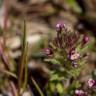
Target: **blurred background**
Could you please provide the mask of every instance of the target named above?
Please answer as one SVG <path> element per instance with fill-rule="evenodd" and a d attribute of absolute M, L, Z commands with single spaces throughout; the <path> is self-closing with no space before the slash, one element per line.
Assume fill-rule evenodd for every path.
<path fill-rule="evenodd" d="M 41 50 L 45 48 L 48 46 L 48 42 L 54 37 L 56 33 L 55 30 L 55 25 L 59 22 L 61 22 L 69 24 L 76 30 L 81 34 L 88 34 L 88 35 L 92 41 L 92 43 L 89 51 L 90 55 L 88 59 L 88 63 L 79 78 L 81 82 L 84 82 L 89 78 L 93 76 L 96 78 L 96 0 L 0 0 L 0 41 L 1 43 L 4 37 L 4 40 L 7 48 L 5 54 L 7 54 L 12 64 L 10 64 L 10 70 L 14 70 L 14 64 L 18 63 L 21 55 L 21 41 L 23 33 L 23 22 L 24 18 L 26 20 L 26 24 L 27 40 L 29 44 L 29 48 L 28 53 L 29 56 L 28 67 L 30 71 L 29 73 L 34 77 L 36 81 L 40 83 L 40 86 L 44 87 L 48 81 L 49 77 L 49 70 L 50 66 L 44 62 L 43 63 L 43 58 L 40 53 L 43 51 Z M 3 72 L 0 72 L 0 90 L 1 94 L 0 96 L 11 96 L 13 95 L 8 95 L 10 90 L 7 79 Z M 5 67 L 4 66 L 0 60 L 0 70 Z M 4 94 L 6 95 L 1 95 Z M 26 96 L 28 95 L 23 95 Z M 38 96 L 40 95 L 35 95 Z"/>

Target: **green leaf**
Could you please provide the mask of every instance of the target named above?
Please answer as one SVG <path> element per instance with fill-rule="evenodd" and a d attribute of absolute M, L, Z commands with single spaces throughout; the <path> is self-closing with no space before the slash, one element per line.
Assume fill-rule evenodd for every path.
<path fill-rule="evenodd" d="M 40 95 L 40 96 L 44 96 L 43 92 L 42 91 L 36 82 L 32 77 L 31 79 L 32 81 Z"/>
<path fill-rule="evenodd" d="M 75 69 L 73 69 L 66 72 L 70 73 L 68 74 L 74 77 L 80 76 L 79 75 L 81 71 L 81 69 L 79 68 Z"/>
<path fill-rule="evenodd" d="M 50 81 L 54 81 L 58 80 L 59 77 L 58 74 L 54 74 L 53 76 L 52 74 Z"/>
<path fill-rule="evenodd" d="M 28 49 L 28 45 L 26 41 L 26 23 L 24 19 L 24 30 L 22 31 L 24 31 L 22 43 L 22 50 L 21 61 L 19 65 L 19 73 L 18 80 L 19 90 L 19 94 L 20 92 L 22 87 L 24 87 L 25 90 L 25 87 L 27 84 L 26 85 L 27 81 L 27 69 L 25 69 L 27 62 L 27 55 Z M 26 71 L 25 74 L 24 83 L 23 81 L 24 69 Z"/>
<path fill-rule="evenodd" d="M 74 86 L 76 90 L 78 88 L 81 87 L 81 85 L 79 81 L 75 80 L 74 81 L 71 86 L 74 88 Z"/>
<path fill-rule="evenodd" d="M 28 77 L 28 65 L 27 67 L 28 63 L 28 42 L 26 45 L 26 50 L 25 54 L 26 52 L 25 57 L 25 65 L 24 70 L 25 68 L 24 72 L 25 70 L 24 74 L 25 72 L 24 77 L 23 90 L 25 90 L 27 86 L 27 83 L 28 79 L 27 81 Z"/>
<path fill-rule="evenodd" d="M 49 62 L 53 64 L 61 64 L 60 61 L 59 61 L 55 59 L 45 59 L 46 62 Z"/>
<path fill-rule="evenodd" d="M 50 83 L 49 87 L 50 87 L 51 92 L 54 92 L 56 88 L 54 87 L 56 87 L 54 83 Z"/>
<path fill-rule="evenodd" d="M 63 85 L 60 83 L 59 82 L 56 86 L 58 93 L 61 94 L 63 93 Z"/>
<path fill-rule="evenodd" d="M 72 9 L 76 12 L 80 13 L 81 11 L 81 9 L 78 5 L 76 1 L 77 0 L 65 0 Z"/>

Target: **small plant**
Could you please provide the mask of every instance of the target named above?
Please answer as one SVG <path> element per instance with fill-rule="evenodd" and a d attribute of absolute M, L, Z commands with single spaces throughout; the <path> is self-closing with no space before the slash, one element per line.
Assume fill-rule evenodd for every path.
<path fill-rule="evenodd" d="M 74 96 L 75 92 L 77 93 L 77 91 L 76 90 L 81 87 L 81 85 L 79 81 L 78 82 L 78 78 L 80 74 L 83 69 L 86 62 L 86 58 L 89 45 L 89 40 L 90 42 L 89 36 L 85 35 L 87 34 L 82 35 L 75 31 L 69 26 L 66 25 L 62 23 L 60 23 L 56 25 L 56 36 L 46 49 L 44 51 L 45 55 L 47 55 L 47 58 L 45 58 L 45 61 L 50 63 L 53 67 L 50 69 L 51 71 L 50 73 L 51 75 L 49 83 L 47 87 L 48 89 L 48 96 L 55 96 L 55 94 L 59 94 L 61 96 Z M 78 91 L 78 94 L 80 93 L 85 94 L 83 91 L 81 92 Z M 83 95 L 75 95 L 78 96 L 83 96 Z"/>
<path fill-rule="evenodd" d="M 28 75 L 27 71 L 27 67 L 28 69 L 27 64 L 27 55 L 28 57 L 27 53 L 28 49 L 28 45 L 26 41 L 26 34 L 25 27 L 26 29 L 25 22 L 24 23 L 24 33 L 23 37 L 22 41 L 23 39 L 22 46 L 22 52 L 21 61 L 18 67 L 19 68 L 12 68 L 15 70 L 11 70 L 10 65 L 12 61 L 9 59 L 11 57 L 6 56 L 6 54 L 9 55 L 7 53 L 5 54 L 6 50 L 4 49 L 7 49 L 5 45 L 4 44 L 6 43 L 2 42 L 4 43 L 3 45 L 0 41 L 0 54 L 1 60 L 3 63 L 5 68 L 3 69 L 3 73 L 5 73 L 8 77 L 8 78 L 6 76 L 6 80 L 7 78 L 8 80 L 10 87 L 11 87 L 13 96 L 20 96 L 22 94 L 21 90 L 21 88 L 24 92 L 27 86 L 27 73 Z M 17 82 L 18 80 L 18 84 L 15 84 L 14 80 L 15 78 Z M 12 80 L 9 79 L 10 77 Z M 18 88 L 15 87 L 18 86 Z M 12 60 L 15 62 L 13 59 Z M 7 80 L 5 81 L 6 83 Z M 15 65 L 14 67 L 16 67 Z M 19 74 L 16 74 L 17 73 Z"/>
<path fill-rule="evenodd" d="M 4 47 L 5 42 L 4 45 L 0 40 L 0 51 L 1 61 L 4 65 L 4 66 L 3 70 L 1 67 L 0 72 L 3 72 L 6 76 L 5 80 L 2 82 L 8 82 L 10 86 L 12 93 L 13 96 L 22 96 L 22 95 L 26 90 L 30 90 L 29 86 L 31 86 L 29 83 L 30 80 L 33 85 L 34 85 L 35 89 L 35 91 L 39 93 L 39 96 L 96 96 L 93 94 L 96 94 L 96 80 L 92 79 L 89 79 L 87 82 L 87 89 L 83 89 L 82 86 L 82 85 L 78 79 L 81 73 L 81 72 L 84 68 L 85 64 L 87 60 L 86 58 L 88 55 L 87 53 L 89 48 L 90 42 L 89 43 L 90 39 L 86 34 L 82 35 L 75 31 L 69 26 L 62 23 L 57 24 L 56 27 L 56 37 L 50 42 L 48 47 L 44 49 L 44 53 L 42 56 L 44 55 L 46 57 L 43 59 L 51 65 L 50 70 L 50 79 L 48 83 L 46 89 L 46 93 L 44 89 L 44 94 L 41 87 L 38 83 L 34 78 L 34 77 L 29 75 L 28 71 L 28 44 L 26 38 L 26 24 L 24 20 L 24 33 L 22 37 L 22 48 L 21 52 L 22 52 L 20 60 L 20 63 L 13 67 L 17 67 L 12 69 L 14 69 L 15 70 L 11 70 L 10 66 L 11 62 L 7 56 L 5 51 L 6 47 L 5 45 Z M 32 90 L 32 94 L 34 94 L 34 87 Z M 28 81 L 28 75 L 30 78 Z M 40 79 L 39 77 L 38 80 Z M 15 79 L 16 81 L 13 80 Z"/>

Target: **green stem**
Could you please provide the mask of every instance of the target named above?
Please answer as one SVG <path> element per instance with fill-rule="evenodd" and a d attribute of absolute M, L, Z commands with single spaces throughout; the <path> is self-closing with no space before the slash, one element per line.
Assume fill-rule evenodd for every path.
<path fill-rule="evenodd" d="M 40 95 L 40 96 L 44 96 L 43 92 L 42 91 L 36 82 L 32 77 L 31 79 L 32 81 Z"/>

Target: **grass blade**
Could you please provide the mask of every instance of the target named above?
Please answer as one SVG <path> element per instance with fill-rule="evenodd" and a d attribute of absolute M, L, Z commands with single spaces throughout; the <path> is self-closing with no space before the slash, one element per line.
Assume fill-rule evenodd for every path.
<path fill-rule="evenodd" d="M 44 95 L 42 91 L 34 79 L 31 77 L 31 79 L 34 85 L 41 96 L 45 96 Z"/>
<path fill-rule="evenodd" d="M 25 60 L 25 70 L 24 68 L 25 73 L 23 86 L 23 90 L 25 90 L 27 86 L 28 73 L 28 65 L 27 67 L 28 63 L 28 42 L 26 45 L 26 50 L 25 54 L 26 52 L 25 57 L 26 55 Z"/>
<path fill-rule="evenodd" d="M 22 86 L 23 82 L 23 76 L 25 64 L 26 56 L 27 51 L 26 47 L 27 49 L 26 45 L 27 47 L 26 38 L 26 24 L 24 19 L 24 32 L 22 44 L 22 50 L 21 61 L 19 65 L 19 71 L 18 76 L 19 74 L 18 82 L 18 86 L 19 88 L 18 91 L 20 95 L 20 90 Z"/>

